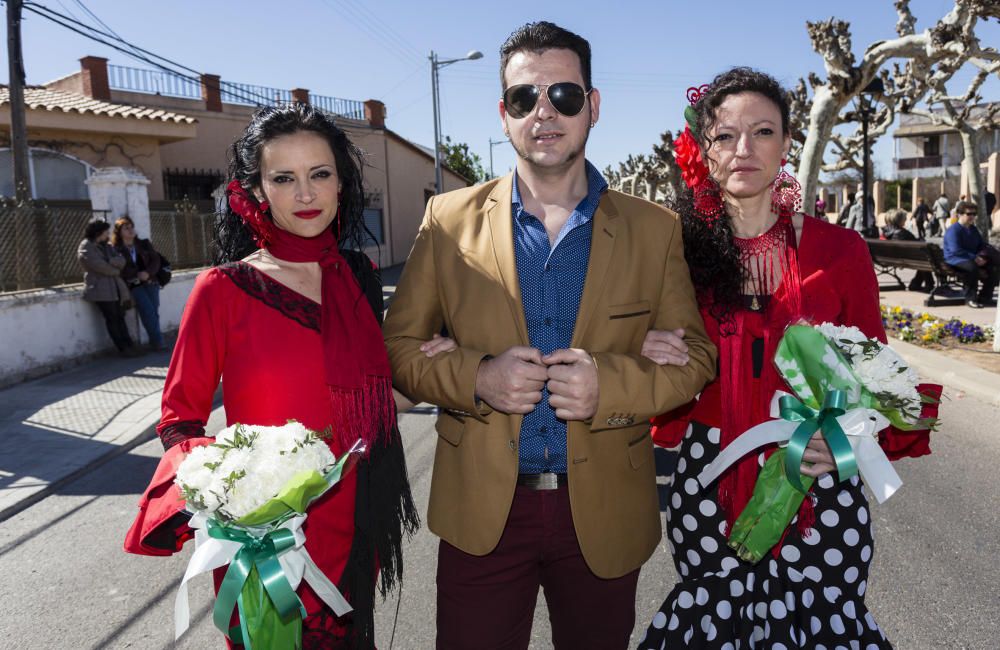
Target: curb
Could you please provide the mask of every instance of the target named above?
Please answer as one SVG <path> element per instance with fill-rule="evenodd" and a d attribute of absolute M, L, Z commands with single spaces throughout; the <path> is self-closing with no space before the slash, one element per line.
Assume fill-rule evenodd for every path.
<path fill-rule="evenodd" d="M 995 407 L 1000 407 L 1000 374 L 951 358 L 934 350 L 930 350 L 896 339 L 890 339 L 890 346 L 903 356 L 919 374 L 942 384 L 954 393 L 962 393 Z M 952 398 L 961 396 L 953 394 Z"/>

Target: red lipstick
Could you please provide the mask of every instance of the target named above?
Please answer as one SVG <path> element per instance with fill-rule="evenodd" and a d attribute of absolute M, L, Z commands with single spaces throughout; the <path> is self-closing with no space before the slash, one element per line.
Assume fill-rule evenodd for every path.
<path fill-rule="evenodd" d="M 322 210 L 315 209 L 313 210 L 303 210 L 292 213 L 297 217 L 301 219 L 313 219 L 319 216 L 322 212 Z"/>

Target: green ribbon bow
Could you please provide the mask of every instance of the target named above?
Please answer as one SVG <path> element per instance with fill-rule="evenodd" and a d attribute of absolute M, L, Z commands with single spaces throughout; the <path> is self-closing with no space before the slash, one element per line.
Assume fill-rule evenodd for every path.
<path fill-rule="evenodd" d="M 858 474 L 857 466 L 853 451 L 842 428 L 836 419 L 847 411 L 847 393 L 843 390 L 835 389 L 826 393 L 822 406 L 817 410 L 805 404 L 794 396 L 788 395 L 779 398 L 780 413 L 781 419 L 800 423 L 789 440 L 785 460 L 786 477 L 795 489 L 805 494 L 806 490 L 802 485 L 800 477 L 803 454 L 810 439 L 817 430 L 821 431 L 833 455 L 841 481 Z"/>
<path fill-rule="evenodd" d="M 259 538 L 241 530 L 220 525 L 211 519 L 206 524 L 206 533 L 214 538 L 243 544 L 230 563 L 218 592 L 213 612 L 214 625 L 236 643 L 242 643 L 251 650 L 248 623 L 245 619 L 242 593 L 244 586 L 254 568 L 279 617 L 286 620 L 297 611 L 303 619 L 307 616 L 306 610 L 288 581 L 277 558 L 280 553 L 295 547 L 295 539 L 292 531 L 285 529 L 275 530 Z M 240 607 L 240 627 L 229 628 L 229 623 L 234 607 Z"/>

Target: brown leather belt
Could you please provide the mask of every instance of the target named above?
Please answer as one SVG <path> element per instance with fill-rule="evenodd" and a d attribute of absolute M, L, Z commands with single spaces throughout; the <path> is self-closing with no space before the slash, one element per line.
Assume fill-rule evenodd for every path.
<path fill-rule="evenodd" d="M 567 484 L 567 474 L 563 473 L 541 473 L 539 474 L 519 474 L 517 484 L 532 490 L 553 490 L 559 487 Z"/>

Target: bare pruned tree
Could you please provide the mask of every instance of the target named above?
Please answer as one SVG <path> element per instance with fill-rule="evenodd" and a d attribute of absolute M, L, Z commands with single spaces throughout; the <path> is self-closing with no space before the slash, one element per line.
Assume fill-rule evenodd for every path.
<path fill-rule="evenodd" d="M 814 196 L 820 172 L 861 168 L 858 158 L 863 150 L 860 128 L 853 134 L 835 133 L 836 127 L 858 121 L 858 115 L 851 103 L 878 77 L 886 87 L 872 113 L 869 129 L 870 142 L 887 131 L 894 122 L 897 112 L 909 112 L 932 91 L 936 84 L 944 84 L 969 60 L 992 61 L 996 51 L 981 46 L 975 32 L 977 22 L 991 18 L 1000 19 L 1000 3 L 996 0 L 955 0 L 955 6 L 931 28 L 921 33 L 915 32 L 917 21 L 909 7 L 909 0 L 895 0 L 897 38 L 870 44 L 858 62 L 853 52 L 849 22 L 833 18 L 815 23 L 807 22 L 807 28 L 814 50 L 823 57 L 826 79 L 810 73 L 807 85 L 802 79 L 792 91 L 793 121 L 793 139 L 802 145 L 792 158 L 798 162 L 798 177 L 803 186 L 803 196 Z M 830 143 L 834 147 L 837 160 L 824 164 L 824 156 Z"/>
<path fill-rule="evenodd" d="M 660 201 L 669 205 L 676 201 L 680 191 L 682 182 L 679 168 L 674 158 L 673 147 L 674 136 L 669 130 L 660 135 L 660 143 L 653 146 L 652 154 L 629 155 L 625 161 L 619 164 L 617 171 L 610 166 L 605 169 L 605 175 L 611 187 L 627 193 L 643 197 L 654 202 Z"/>
<path fill-rule="evenodd" d="M 983 185 L 980 173 L 979 143 L 981 134 L 987 131 L 1000 128 L 1000 102 L 982 103 L 983 99 L 979 91 L 983 83 L 992 75 L 1000 76 L 1000 58 L 995 51 L 989 53 L 994 59 L 970 58 L 969 62 L 978 68 L 978 72 L 962 95 L 949 95 L 943 82 L 931 81 L 931 93 L 927 100 L 928 108 L 912 108 L 909 112 L 925 117 L 935 124 L 947 125 L 959 133 L 963 146 L 963 166 L 969 185 L 969 195 L 980 202 L 983 195 Z M 991 216 L 981 209 L 977 221 L 977 228 L 987 236 L 992 227 Z"/>

